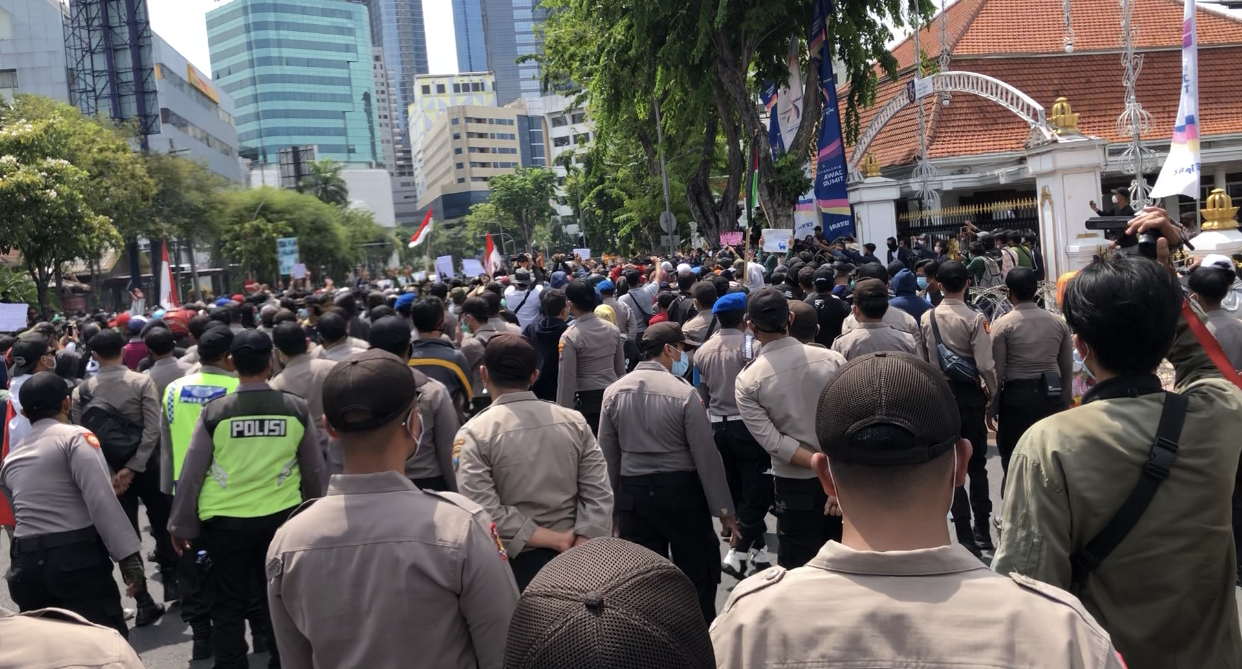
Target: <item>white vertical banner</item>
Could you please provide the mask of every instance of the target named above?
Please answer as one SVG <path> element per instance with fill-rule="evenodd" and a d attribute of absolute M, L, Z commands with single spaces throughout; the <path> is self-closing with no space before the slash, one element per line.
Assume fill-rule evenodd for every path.
<path fill-rule="evenodd" d="M 804 106 L 803 95 L 803 83 L 800 71 L 800 62 L 801 48 L 799 40 L 796 36 L 791 42 L 787 60 L 789 72 L 789 80 L 787 85 L 779 90 L 777 100 L 777 112 L 781 136 L 785 147 L 791 146 L 802 120 Z"/>

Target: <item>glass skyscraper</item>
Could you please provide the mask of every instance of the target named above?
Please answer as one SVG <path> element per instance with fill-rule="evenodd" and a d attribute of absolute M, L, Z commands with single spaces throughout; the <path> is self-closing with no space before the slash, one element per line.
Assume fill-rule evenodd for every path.
<path fill-rule="evenodd" d="M 495 73 L 498 104 L 505 105 L 519 98 L 534 99 L 541 97 L 540 68 L 537 62 L 531 61 L 520 64 L 516 62 L 519 57 L 542 52 L 542 40 L 535 28 L 546 19 L 547 10 L 538 7 L 540 0 L 463 0 L 468 3 L 474 1 L 480 2 L 481 22 L 485 39 L 487 69 Z"/>
<path fill-rule="evenodd" d="M 408 106 L 414 101 L 413 82 L 415 76 L 430 72 L 426 43 L 422 0 L 364 0 L 370 10 L 371 33 L 374 44 L 382 49 L 385 63 L 392 74 L 396 84 L 395 96 L 399 119 L 394 126 L 394 137 L 396 144 L 396 171 L 399 176 L 409 176 L 413 174 L 413 165 L 410 154 L 410 141 L 408 135 Z"/>
<path fill-rule="evenodd" d="M 458 72 L 478 72 L 487 70 L 487 55 L 483 28 L 481 0 L 453 0 L 452 3 L 458 66 Z"/>
<path fill-rule="evenodd" d="M 265 164 L 278 162 L 278 151 L 281 147 L 318 145 L 319 157 L 356 165 L 375 165 L 383 160 L 373 68 L 371 25 L 367 8 L 361 4 L 339 0 L 234 0 L 207 13 L 207 28 L 214 83 L 233 97 L 241 156 Z"/>

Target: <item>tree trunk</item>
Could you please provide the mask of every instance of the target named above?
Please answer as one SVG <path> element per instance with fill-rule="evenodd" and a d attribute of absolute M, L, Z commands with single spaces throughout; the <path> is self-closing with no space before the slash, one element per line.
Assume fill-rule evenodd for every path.
<path fill-rule="evenodd" d="M 201 291 L 201 286 L 196 261 L 195 250 L 193 240 L 189 239 L 187 243 L 189 261 L 192 285 L 191 290 L 194 294 L 196 299 L 202 300 Z"/>
<path fill-rule="evenodd" d="M 91 298 L 92 306 L 97 308 L 101 305 L 101 301 L 99 293 L 98 276 L 98 270 L 97 272 L 98 262 L 96 259 L 89 259 L 88 264 L 89 278 L 91 289 Z"/>
<path fill-rule="evenodd" d="M 54 268 L 54 276 L 56 287 L 55 295 L 63 310 L 63 302 L 65 290 L 63 275 L 63 268 L 61 263 L 57 263 Z"/>
<path fill-rule="evenodd" d="M 36 285 L 37 293 L 37 298 L 40 316 L 42 320 L 50 320 L 51 315 L 48 300 L 49 278 L 44 272 L 36 271 L 31 273 L 33 279 Z"/>

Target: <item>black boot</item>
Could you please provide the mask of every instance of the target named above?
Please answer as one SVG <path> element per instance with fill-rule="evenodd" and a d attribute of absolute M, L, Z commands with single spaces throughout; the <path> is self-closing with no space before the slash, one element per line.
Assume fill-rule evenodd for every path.
<path fill-rule="evenodd" d="M 213 654 L 211 638 L 211 629 L 209 626 L 202 629 L 195 629 L 193 632 L 191 660 L 201 660 L 210 658 Z"/>
<path fill-rule="evenodd" d="M 979 549 L 983 552 L 994 552 L 995 548 L 991 538 L 989 516 L 983 516 L 981 517 L 976 517 L 973 533 L 974 540 Z"/>
<path fill-rule="evenodd" d="M 169 602 L 176 601 L 182 598 L 180 586 L 175 572 L 163 572 L 161 581 L 163 593 L 163 602 Z"/>
<path fill-rule="evenodd" d="M 982 554 L 974 538 L 969 520 L 953 520 L 957 541 L 978 558 L 982 559 Z"/>
<path fill-rule="evenodd" d="M 134 595 L 138 604 L 138 608 L 135 620 L 135 627 L 141 627 L 151 625 L 164 615 L 165 611 L 165 607 L 155 602 L 148 592 L 141 592 Z"/>

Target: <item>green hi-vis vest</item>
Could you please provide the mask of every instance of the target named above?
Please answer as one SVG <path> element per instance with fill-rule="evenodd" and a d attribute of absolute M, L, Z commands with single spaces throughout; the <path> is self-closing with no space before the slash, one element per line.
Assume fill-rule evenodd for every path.
<path fill-rule="evenodd" d="M 182 466 L 195 427 L 204 406 L 208 402 L 234 392 L 239 384 L 239 379 L 233 376 L 209 372 L 199 372 L 173 381 L 166 389 L 163 399 L 163 406 L 171 437 L 172 469 L 174 483 L 179 480 Z"/>
<path fill-rule="evenodd" d="M 231 394 L 205 405 L 201 421 L 214 442 L 214 456 L 198 500 L 199 519 L 205 521 L 215 517 L 252 518 L 267 516 L 299 505 L 302 501 L 300 488 L 301 475 L 297 460 L 298 447 L 309 424 L 309 415 L 304 402 L 294 396 L 275 390 L 257 390 Z"/>

